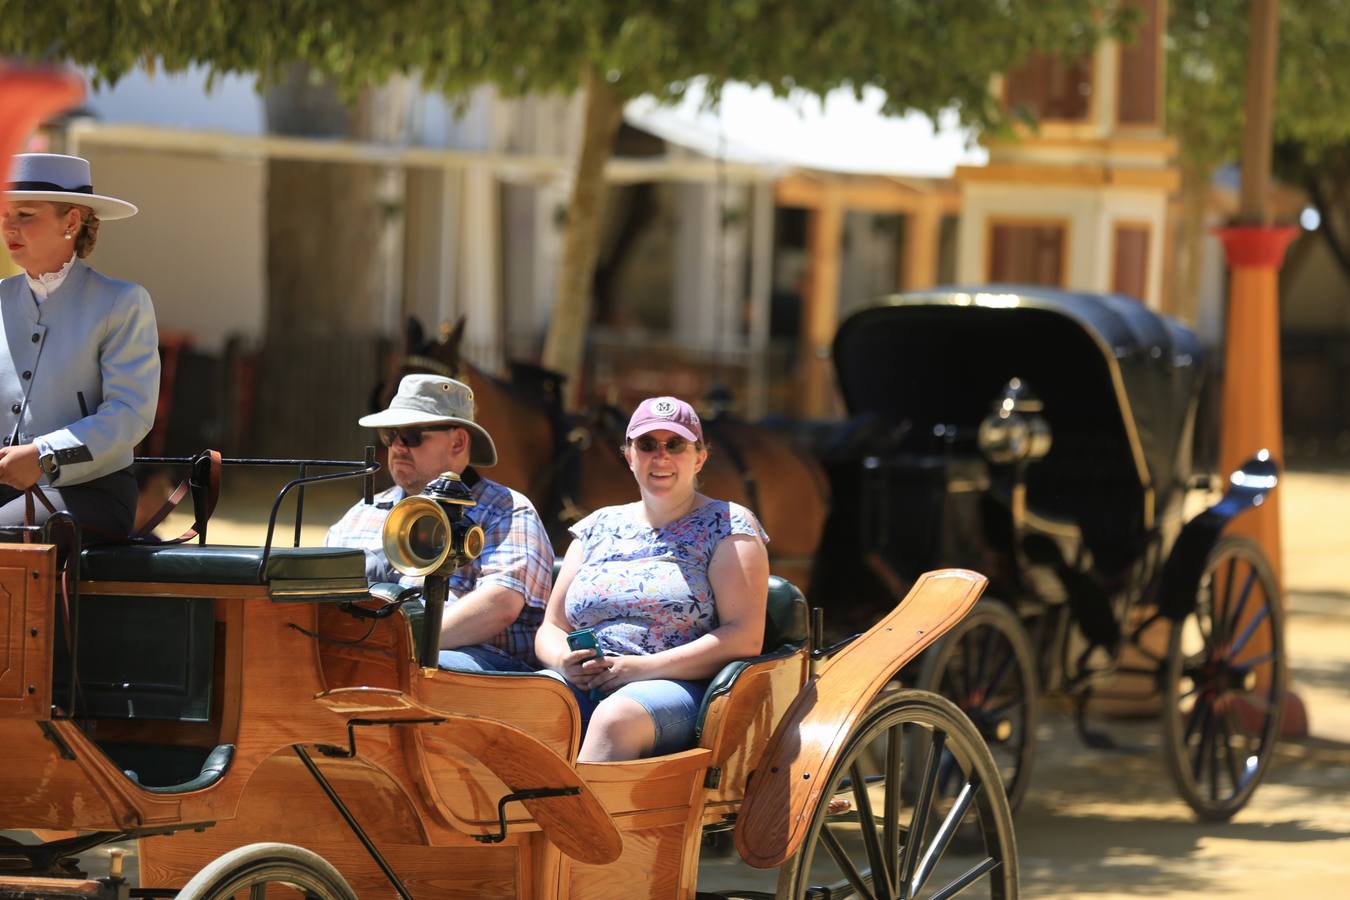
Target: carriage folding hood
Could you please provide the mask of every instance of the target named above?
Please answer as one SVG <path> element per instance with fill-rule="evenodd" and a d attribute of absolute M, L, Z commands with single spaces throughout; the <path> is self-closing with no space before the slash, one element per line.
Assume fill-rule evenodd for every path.
<path fill-rule="evenodd" d="M 1047 460 L 1084 451 L 1090 438 L 1103 466 L 1119 463 L 1138 474 L 1141 524 L 1149 528 L 1184 486 L 1191 472 L 1192 438 L 1202 376 L 1201 351 L 1195 333 L 1126 296 L 1074 293 L 1038 287 L 999 285 L 976 288 L 946 287 L 888 297 L 846 319 L 837 332 L 833 353 L 839 384 L 850 415 L 873 415 L 892 422 L 977 424 L 1010 375 L 1023 377 L 1043 401 L 1057 440 Z"/>

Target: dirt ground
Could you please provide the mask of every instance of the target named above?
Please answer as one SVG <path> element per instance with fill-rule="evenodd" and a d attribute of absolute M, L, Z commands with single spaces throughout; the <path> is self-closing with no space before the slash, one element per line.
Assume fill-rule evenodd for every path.
<path fill-rule="evenodd" d="M 1160 727 L 1152 721 L 1106 723 L 1105 727 L 1123 751 L 1086 750 L 1076 736 L 1070 717 L 1050 711 L 1040 724 L 1033 780 L 1016 820 L 1024 896 L 1052 900 L 1154 897 L 1185 898 L 1350 897 L 1350 527 L 1350 474 L 1294 472 L 1281 479 L 1284 562 L 1289 615 L 1287 641 L 1293 685 L 1307 705 L 1311 737 L 1281 743 L 1274 766 L 1248 806 L 1227 824 L 1199 824 L 1176 794 L 1160 752 Z M 735 886 L 773 890 L 774 873 L 753 873 L 733 858 L 705 856 L 699 886 L 705 890 Z"/>
<path fill-rule="evenodd" d="M 1051 711 L 1042 717 L 1033 781 L 1016 823 L 1026 898 L 1221 897 L 1230 900 L 1274 896 L 1350 897 L 1350 633 L 1350 532 L 1344 525 L 1350 512 L 1350 474 L 1294 472 L 1282 479 L 1286 587 L 1289 595 L 1288 647 L 1293 684 L 1307 704 L 1311 737 L 1282 743 L 1275 766 L 1249 806 L 1228 824 L 1198 824 L 1174 791 L 1159 752 L 1159 727 L 1153 722 L 1109 722 L 1107 727 L 1124 751 L 1087 750 L 1077 741 L 1070 718 Z M 268 479 L 234 478 L 210 527 L 213 542 L 256 543 L 265 534 Z M 709 852 L 700 869 L 700 888 L 756 887 L 772 890 L 775 873 L 750 871 L 732 855 Z M 308 492 L 303 543 L 321 542 L 324 523 L 333 521 L 357 495 L 357 487 L 347 484 Z M 293 526 L 293 506 L 286 506 L 278 533 L 290 538 Z M 164 530 L 168 533 L 189 523 L 180 514 Z M 102 869 L 101 856 L 85 860 L 93 872 Z"/>

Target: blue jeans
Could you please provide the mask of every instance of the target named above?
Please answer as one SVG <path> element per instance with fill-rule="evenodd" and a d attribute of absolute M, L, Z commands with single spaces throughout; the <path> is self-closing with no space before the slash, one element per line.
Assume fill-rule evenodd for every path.
<path fill-rule="evenodd" d="M 467 672 L 534 672 L 533 666 L 506 653 L 498 648 L 488 645 L 473 645 L 450 650 L 440 650 L 437 666 L 442 669 Z"/>
<path fill-rule="evenodd" d="M 580 709 L 583 736 L 596 707 L 608 697 L 621 696 L 634 701 L 646 710 L 655 725 L 655 741 L 651 755 L 658 756 L 678 752 L 692 748 L 698 712 L 709 680 L 694 681 L 667 679 L 655 679 L 631 682 L 596 700 L 590 699 L 589 692 L 572 685 L 562 674 L 552 670 L 542 670 L 540 674 L 548 675 L 567 684 L 576 698 Z"/>

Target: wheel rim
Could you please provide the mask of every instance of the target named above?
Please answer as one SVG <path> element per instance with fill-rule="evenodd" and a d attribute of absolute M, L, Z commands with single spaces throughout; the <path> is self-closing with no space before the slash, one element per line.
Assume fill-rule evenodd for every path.
<path fill-rule="evenodd" d="M 952 700 L 969 719 L 990 749 L 1011 805 L 1015 810 L 1025 789 L 1031 751 L 1033 747 L 1035 684 L 1030 682 L 1030 661 L 1021 658 L 1012 637 L 993 621 L 978 621 L 940 650 L 940 656 L 936 659 L 937 677 L 923 686 Z"/>
<path fill-rule="evenodd" d="M 265 900 L 269 898 L 290 898 L 302 897 L 306 900 L 331 900 L 340 896 L 325 879 L 314 873 L 304 871 L 291 864 L 278 863 L 267 866 L 260 866 L 215 886 L 209 896 L 210 900 L 226 900 L 231 897 L 237 900 Z M 272 886 L 280 889 L 276 891 L 269 891 Z"/>
<path fill-rule="evenodd" d="M 1168 738 L 1170 766 L 1182 795 L 1202 818 L 1228 818 L 1245 804 L 1263 775 L 1277 740 L 1285 685 L 1282 655 L 1282 632 L 1275 581 L 1259 552 L 1242 541 L 1218 546 L 1201 579 L 1195 609 L 1173 627 L 1168 660 Z"/>
<path fill-rule="evenodd" d="M 803 845 L 780 879 L 780 894 L 795 898 L 837 898 L 855 896 L 885 898 L 948 897 L 969 889 L 970 896 L 1009 897 L 1016 896 L 1017 861 L 1009 808 L 989 752 L 971 725 L 949 701 L 924 691 L 905 691 L 886 695 L 854 733 L 837 764 Z M 958 831 L 972 828 L 979 837 L 979 850 L 973 855 L 962 854 L 952 845 Z M 940 784 L 955 772 L 961 786 L 950 799 L 943 797 Z M 912 797 L 904 788 L 908 768 L 919 768 Z M 831 811 L 830 798 L 846 800 L 849 808 Z M 924 749 L 918 759 L 912 749 L 918 745 Z"/>
<path fill-rule="evenodd" d="M 212 861 L 187 883 L 178 894 L 179 900 L 258 900 L 303 897 L 307 900 L 355 900 L 356 895 L 339 872 L 320 856 L 304 848 L 280 843 L 259 843 L 239 847 Z M 275 892 L 269 891 L 270 886 L 280 888 Z"/>

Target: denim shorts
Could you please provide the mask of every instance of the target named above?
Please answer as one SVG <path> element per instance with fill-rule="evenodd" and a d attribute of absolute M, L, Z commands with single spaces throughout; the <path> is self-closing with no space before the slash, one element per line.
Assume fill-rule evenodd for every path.
<path fill-rule="evenodd" d="M 471 645 L 451 650 L 440 650 L 438 661 L 439 668 L 455 671 L 470 672 L 533 672 L 534 667 L 491 645 Z"/>
<path fill-rule="evenodd" d="M 656 756 L 679 752 L 693 747 L 695 727 L 700 706 L 710 680 L 693 681 L 668 679 L 655 679 L 630 682 L 598 700 L 590 700 L 589 691 L 578 688 L 567 681 L 563 675 L 553 670 L 544 670 L 540 672 L 568 684 L 576 698 L 580 709 L 583 736 L 596 706 L 609 697 L 620 696 L 635 701 L 647 711 L 655 726 L 655 741 L 651 755 Z"/>

